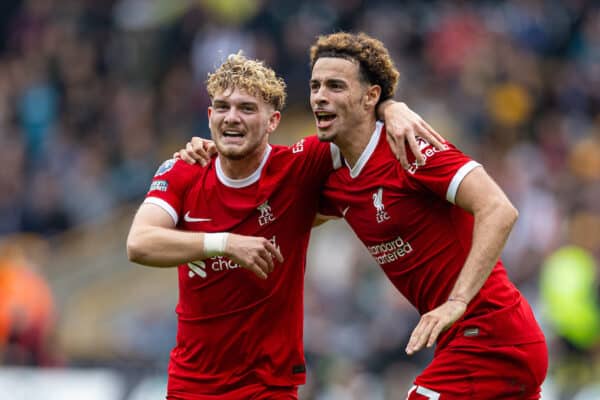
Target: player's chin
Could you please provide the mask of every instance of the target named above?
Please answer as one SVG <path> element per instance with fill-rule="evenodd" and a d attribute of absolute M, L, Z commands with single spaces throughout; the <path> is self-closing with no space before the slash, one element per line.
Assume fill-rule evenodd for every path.
<path fill-rule="evenodd" d="M 230 145 L 222 146 L 218 146 L 218 152 L 223 156 L 230 159 L 234 160 L 238 160 L 242 159 L 248 155 L 249 151 L 244 146 Z"/>
<path fill-rule="evenodd" d="M 334 140 L 335 136 L 335 132 L 331 130 L 329 130 L 317 129 L 317 136 L 320 141 L 325 142 L 331 142 Z"/>

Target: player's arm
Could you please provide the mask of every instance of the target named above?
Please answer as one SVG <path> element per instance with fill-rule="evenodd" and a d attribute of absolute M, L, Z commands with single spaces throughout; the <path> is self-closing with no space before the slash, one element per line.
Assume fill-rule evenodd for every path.
<path fill-rule="evenodd" d="M 464 314 L 470 301 L 474 298 L 490 275 L 500 255 L 512 228 L 518 217 L 518 212 L 501 189 L 485 171 L 482 167 L 477 167 L 467 174 L 459 185 L 455 200 L 456 204 L 470 213 L 474 216 L 474 225 L 471 249 L 454 286 L 446 302 L 428 313 L 424 314 L 412 334 L 406 349 L 408 354 L 412 354 L 425 346 L 430 347 L 434 344 L 441 332 L 448 328 Z"/>
<path fill-rule="evenodd" d="M 397 102 L 390 99 L 380 103 L 377 108 L 377 117 L 385 122 L 388 142 L 397 158 L 405 169 L 410 167 L 406 151 L 407 144 L 419 165 L 423 165 L 425 161 L 417 143 L 416 136 L 423 138 L 439 150 L 443 150 L 444 138 L 438 133 L 418 114 L 413 111 L 403 102 Z M 200 163 L 203 167 L 216 152 L 216 147 L 212 141 L 198 137 L 193 137 L 184 148 L 173 154 L 173 158 L 180 158 L 189 164 Z"/>
<path fill-rule="evenodd" d="M 277 248 L 265 238 L 239 235 L 231 233 L 209 233 L 182 231 L 175 229 L 175 224 L 171 216 L 160 207 L 150 203 L 144 203 L 140 208 L 134 218 L 127 240 L 127 253 L 130 261 L 153 267 L 169 267 L 218 255 L 226 256 L 253 272 L 262 279 L 267 279 L 267 274 L 273 271 L 275 257 L 279 262 L 283 262 L 283 258 Z"/>
<path fill-rule="evenodd" d="M 213 141 L 194 136 L 186 144 L 185 148 L 181 149 L 173 154 L 173 158 L 179 158 L 189 164 L 199 163 L 203 166 L 206 166 L 212 156 L 216 154 L 217 152 L 216 146 Z"/>
<path fill-rule="evenodd" d="M 388 142 L 392 150 L 403 167 L 407 170 L 410 166 L 406 152 L 407 143 L 417 162 L 420 165 L 424 165 L 425 159 L 421 153 L 416 139 L 416 135 L 422 138 L 439 150 L 443 149 L 444 138 L 438 133 L 418 114 L 413 111 L 403 102 L 399 102 L 389 99 L 380 103 L 377 108 L 378 119 L 385 121 Z"/>
<path fill-rule="evenodd" d="M 456 197 L 456 204 L 474 215 L 474 223 L 472 245 L 468 256 L 449 297 L 469 303 L 477 294 L 485 282 L 499 258 L 510 233 L 518 217 L 518 212 L 502 190 L 485 171 L 481 166 L 471 171 L 464 179 L 458 189 Z"/>

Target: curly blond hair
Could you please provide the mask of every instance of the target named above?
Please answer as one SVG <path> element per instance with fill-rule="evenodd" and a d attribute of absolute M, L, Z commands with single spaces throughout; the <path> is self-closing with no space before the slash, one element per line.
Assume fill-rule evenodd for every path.
<path fill-rule="evenodd" d="M 399 73 L 394 64 L 388 51 L 382 42 L 364 33 L 354 34 L 343 32 L 320 36 L 310 50 L 311 69 L 313 68 L 317 60 L 322 57 L 335 57 L 358 61 L 360 74 L 362 80 L 369 83 L 378 85 L 382 88 L 382 92 L 379 101 L 380 102 L 394 97 L 395 92 L 399 77 Z"/>
<path fill-rule="evenodd" d="M 240 89 L 251 95 L 262 99 L 267 103 L 272 105 L 277 111 L 281 111 L 285 105 L 286 95 L 286 85 L 283 79 L 277 76 L 273 69 L 269 68 L 261 61 L 249 59 L 243 55 L 241 51 L 236 54 L 230 54 L 220 67 L 213 73 L 209 73 L 206 83 L 209 96 L 212 100 L 216 94 L 229 89 Z"/>

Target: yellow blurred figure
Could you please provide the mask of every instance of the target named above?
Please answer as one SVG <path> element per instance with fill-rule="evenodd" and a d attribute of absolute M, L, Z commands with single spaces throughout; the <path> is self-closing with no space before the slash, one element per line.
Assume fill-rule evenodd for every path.
<path fill-rule="evenodd" d="M 589 252 L 580 247 L 574 246 L 566 246 L 558 250 L 549 257 L 544 264 L 541 274 L 540 286 L 542 298 L 547 310 L 547 317 L 553 325 L 558 334 L 570 343 L 580 349 L 589 349 L 600 342 L 600 312 L 597 289 L 598 281 L 596 262 Z"/>

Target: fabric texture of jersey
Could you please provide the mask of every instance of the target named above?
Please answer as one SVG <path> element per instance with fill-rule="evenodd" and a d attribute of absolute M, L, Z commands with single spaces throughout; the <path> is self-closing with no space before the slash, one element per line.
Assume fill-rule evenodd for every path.
<path fill-rule="evenodd" d="M 179 266 L 179 299 L 176 309 L 178 317 L 177 343 L 170 356 L 168 392 L 179 399 L 184 393 L 219 395 L 253 384 L 268 386 L 294 386 L 305 382 L 305 362 L 303 352 L 303 286 L 306 251 L 322 185 L 332 169 L 332 146 L 320 143 L 316 137 L 308 137 L 289 147 L 274 145 L 269 147 L 257 172 L 244 180 L 232 180 L 223 175 L 217 156 L 205 168 L 180 161 L 167 161 L 157 171 L 145 201 L 160 206 L 172 216 L 178 229 L 189 231 L 216 232 L 230 232 L 267 238 L 279 248 L 285 260 L 282 264 L 276 262 L 274 270 L 265 281 L 226 257 L 218 256 Z"/>
<path fill-rule="evenodd" d="M 418 167 L 412 156 L 410 169 L 404 170 L 391 151 L 385 139 L 385 128 L 378 122 L 377 127 L 363 153 L 353 168 L 343 167 L 331 175 L 326 184 L 320 208 L 321 214 L 343 216 L 398 290 L 423 314 L 445 303 L 469 252 L 473 228 L 473 216 L 454 204 L 459 184 L 468 173 L 481 166 L 447 142 L 443 150 L 435 149 L 418 137 L 420 148 L 426 159 L 426 164 Z M 498 261 L 483 287 L 469 305 L 464 316 L 438 338 L 436 352 L 445 346 L 510 345 L 543 341 L 544 337 L 527 302 L 509 280 L 501 261 Z"/>

